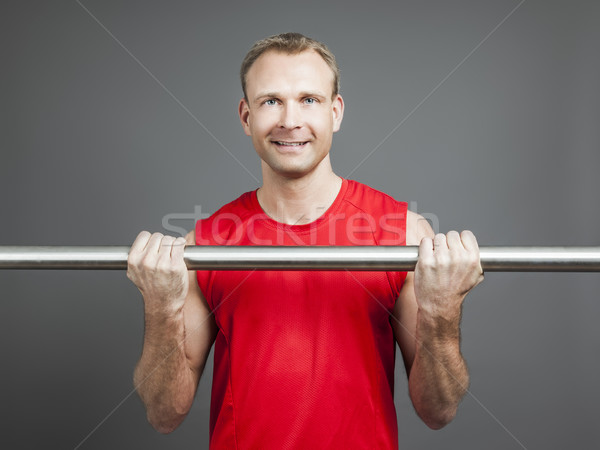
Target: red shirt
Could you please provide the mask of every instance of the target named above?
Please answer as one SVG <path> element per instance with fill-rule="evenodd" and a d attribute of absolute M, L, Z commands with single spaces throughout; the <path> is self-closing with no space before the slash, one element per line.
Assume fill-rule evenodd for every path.
<path fill-rule="evenodd" d="M 395 342 L 389 316 L 406 276 L 405 272 L 291 271 L 198 271 L 198 281 L 212 311 L 219 329 L 215 344 L 210 426 L 210 447 L 216 449 L 293 449 L 344 448 L 398 449 L 397 421 L 393 398 Z M 196 244 L 201 245 L 405 245 L 407 205 L 356 181 L 344 180 L 340 191 L 331 207 L 317 220 L 309 224 L 287 225 L 276 222 L 267 216 L 259 205 L 255 191 L 246 193 L 196 225 Z"/>

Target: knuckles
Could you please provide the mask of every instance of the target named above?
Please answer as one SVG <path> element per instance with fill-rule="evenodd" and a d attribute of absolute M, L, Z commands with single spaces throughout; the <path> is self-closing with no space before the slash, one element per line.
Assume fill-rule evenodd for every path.
<path fill-rule="evenodd" d="M 128 265 L 127 274 L 128 278 L 133 281 L 142 278 L 142 274 L 146 274 L 150 276 L 155 276 L 160 274 L 171 275 L 179 273 L 184 265 L 183 258 L 172 258 L 171 253 L 175 250 L 175 246 L 185 245 L 185 239 L 171 236 L 167 236 L 157 232 L 151 234 L 147 231 L 141 231 L 137 237 L 129 253 L 127 260 Z"/>
<path fill-rule="evenodd" d="M 142 230 L 137 236 L 129 252 L 127 260 L 127 276 L 138 288 L 147 299 L 163 299 L 178 302 L 185 296 L 188 288 L 188 273 L 183 257 L 183 247 L 186 243 L 185 238 L 178 238 L 157 233 L 150 233 Z"/>
<path fill-rule="evenodd" d="M 421 249 L 433 249 L 433 251 L 425 252 L 420 252 L 418 261 L 421 268 L 433 270 L 448 270 L 475 271 L 482 272 L 480 266 L 479 251 L 474 236 L 470 231 L 466 230 L 459 233 L 453 230 L 445 235 L 441 233 L 436 234 L 434 238 L 423 238 L 421 242 Z M 468 248 L 463 245 L 467 239 L 471 245 Z"/>

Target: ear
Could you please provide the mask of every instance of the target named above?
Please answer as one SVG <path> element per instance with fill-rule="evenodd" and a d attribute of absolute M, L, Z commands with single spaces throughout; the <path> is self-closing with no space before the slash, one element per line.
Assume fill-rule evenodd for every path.
<path fill-rule="evenodd" d="M 342 97 L 339 94 L 333 99 L 332 104 L 333 126 L 333 132 L 337 132 L 340 128 L 342 122 L 344 110 L 344 102 Z"/>
<path fill-rule="evenodd" d="M 249 136 L 251 135 L 250 130 L 250 112 L 248 104 L 245 98 L 242 98 L 240 101 L 238 111 L 241 123 L 244 130 L 245 134 Z"/>

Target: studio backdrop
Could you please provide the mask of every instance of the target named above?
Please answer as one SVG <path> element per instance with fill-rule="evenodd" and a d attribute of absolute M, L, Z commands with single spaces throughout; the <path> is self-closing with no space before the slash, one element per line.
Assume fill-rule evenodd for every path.
<path fill-rule="evenodd" d="M 600 5 L 594 1 L 488 0 L 241 2 L 75 0 L 9 1 L 0 5 L 0 81 L 0 245 L 130 245 L 141 229 L 179 235 L 194 227 L 194 222 L 262 183 L 259 160 L 237 117 L 240 62 L 254 41 L 279 32 L 297 31 L 327 43 L 341 66 L 341 91 L 346 107 L 343 125 L 333 139 L 332 160 L 335 173 L 367 184 L 409 204 L 411 209 L 425 216 L 438 231 L 471 229 L 482 245 L 599 245 L 600 93 Z M 206 449 L 208 439 L 212 354 L 188 418 L 172 435 L 158 435 L 147 422 L 142 404 L 133 390 L 132 374 L 143 344 L 143 305 L 140 293 L 122 271 L 54 271 L 0 270 L 1 449 Z M 416 416 L 409 401 L 406 375 L 398 357 L 395 389 L 400 449 L 592 449 L 598 446 L 600 280 L 600 274 L 491 273 L 468 297 L 464 307 L 462 348 L 471 372 L 471 385 L 454 422 L 440 431 L 430 431 Z"/>

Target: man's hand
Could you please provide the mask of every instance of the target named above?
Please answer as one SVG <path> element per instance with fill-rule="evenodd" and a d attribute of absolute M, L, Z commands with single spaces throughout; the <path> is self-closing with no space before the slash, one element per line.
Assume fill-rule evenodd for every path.
<path fill-rule="evenodd" d="M 165 433 L 173 431 L 183 420 L 192 406 L 199 380 L 218 331 L 214 318 L 196 280 L 196 272 L 187 270 L 183 256 L 185 244 L 194 245 L 195 231 L 191 230 L 186 239 L 176 238 L 156 233 L 152 235 L 145 231 L 140 233 L 131 247 L 128 259 L 128 277 L 137 285 L 144 298 L 144 343 L 141 357 L 134 372 L 134 385 L 146 408 L 148 420 L 156 430 Z"/>
<path fill-rule="evenodd" d="M 483 272 L 480 264 L 478 243 L 471 232 L 465 230 L 459 235 L 455 230 L 445 235 L 439 234 L 432 238 L 433 233 L 428 224 L 415 234 L 420 238 L 419 258 L 412 279 L 408 275 L 406 280 L 413 281 L 401 293 L 400 300 L 405 304 L 399 306 L 395 316 L 403 320 L 396 328 L 395 334 L 409 343 L 401 346 L 409 375 L 409 392 L 417 413 L 428 426 L 434 429 L 442 428 L 455 417 L 459 403 L 467 390 L 469 382 L 468 369 L 460 351 L 460 324 L 463 300 L 469 291 L 483 280 Z M 413 222 L 412 230 L 419 230 L 418 225 Z M 409 331 L 408 337 L 405 328 Z"/>
<path fill-rule="evenodd" d="M 184 249 L 186 242 L 184 237 L 177 238 L 156 233 L 152 234 L 143 230 L 137 237 L 129 252 L 127 275 L 130 280 L 134 282 L 142 294 L 146 303 L 146 309 L 177 312 L 182 310 L 189 287 L 189 280 L 188 271 L 183 258 Z"/>
<path fill-rule="evenodd" d="M 437 234 L 433 240 L 429 238 L 422 238 L 420 245 L 418 262 L 415 269 L 415 292 L 419 309 L 430 317 L 444 319 L 449 321 L 460 320 L 460 313 L 462 302 L 469 291 L 483 280 L 483 271 L 480 264 L 479 249 L 475 236 L 469 231 L 463 231 L 460 235 L 455 231 L 450 231 L 447 235 Z"/>

